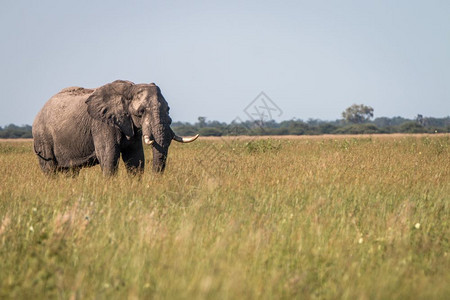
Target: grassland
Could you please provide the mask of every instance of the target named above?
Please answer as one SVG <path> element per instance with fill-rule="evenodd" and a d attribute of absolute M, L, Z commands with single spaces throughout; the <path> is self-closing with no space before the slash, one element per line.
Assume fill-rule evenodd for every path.
<path fill-rule="evenodd" d="M 237 140 L 205 139 L 186 145 L 174 144 L 171 148 L 166 174 L 159 176 L 148 171 L 140 178 L 127 176 L 122 164 L 118 176 L 109 179 L 102 176 L 99 167 L 84 169 L 77 178 L 61 176 L 46 179 L 39 169 L 29 140 L 0 142 L 0 298 L 45 299 L 52 298 L 75 299 L 124 299 L 145 298 L 168 299 L 278 299 L 282 298 L 313 299 L 450 299 L 450 135 L 439 136 L 339 137 L 289 139 Z M 145 157 L 152 158 L 147 148 Z"/>

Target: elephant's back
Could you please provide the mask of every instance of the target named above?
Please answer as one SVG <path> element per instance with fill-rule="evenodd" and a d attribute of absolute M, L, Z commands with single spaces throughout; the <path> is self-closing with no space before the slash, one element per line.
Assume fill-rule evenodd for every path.
<path fill-rule="evenodd" d="M 92 94 L 93 90 L 76 87 L 70 87 L 64 89 L 54 96 L 47 101 L 41 111 L 41 113 L 45 114 L 48 119 L 59 119 L 69 117 L 74 114 L 80 113 L 80 109 L 86 111 L 86 106 L 85 102 L 88 97 Z"/>
<path fill-rule="evenodd" d="M 88 89 L 81 87 L 74 86 L 72 87 L 68 87 L 61 90 L 58 94 L 62 94 L 74 96 L 83 95 L 88 95 L 92 94 L 94 90 L 92 89 Z"/>
<path fill-rule="evenodd" d="M 83 121 L 87 121 L 87 106 L 85 102 L 87 98 L 91 95 L 94 90 L 77 87 L 70 87 L 62 90 L 47 101 L 37 115 L 33 124 L 33 131 L 37 132 L 41 131 L 50 132 L 58 129 L 65 124 L 76 123 Z"/>

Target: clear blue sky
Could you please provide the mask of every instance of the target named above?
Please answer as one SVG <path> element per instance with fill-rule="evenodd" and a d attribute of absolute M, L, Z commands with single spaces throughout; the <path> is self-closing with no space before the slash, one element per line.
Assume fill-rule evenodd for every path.
<path fill-rule="evenodd" d="M 442 117 L 450 115 L 450 1 L 256 1 L 71 1 L 34 1 L 2 0 L 0 6 L 0 79 L 1 95 L 0 124 L 31 124 L 37 112 L 52 95 L 67 86 L 96 87 L 117 79 L 126 79 L 137 83 L 154 82 L 160 86 L 171 108 L 173 121 L 196 121 L 198 116 L 206 116 L 208 120 L 230 121 L 237 117 L 245 118 L 243 109 L 263 90 L 284 112 L 277 120 L 318 118 L 325 120 L 338 119 L 344 109 L 354 103 L 362 103 L 374 107 L 375 117 L 397 115 L 412 118 L 420 113 L 426 116 Z"/>

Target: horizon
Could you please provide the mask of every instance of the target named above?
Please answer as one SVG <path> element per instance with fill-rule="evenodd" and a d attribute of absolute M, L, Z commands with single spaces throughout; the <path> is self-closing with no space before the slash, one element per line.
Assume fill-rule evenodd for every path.
<path fill-rule="evenodd" d="M 295 119 L 277 120 L 271 120 L 263 121 L 263 123 L 275 122 L 277 124 L 284 122 L 288 122 L 292 121 L 308 123 L 311 121 L 316 122 L 322 123 L 345 122 L 343 118 L 332 120 L 326 120 L 314 118 L 302 119 L 293 118 Z M 361 123 L 357 123 L 347 122 L 349 125 L 354 124 L 359 125 L 367 123 L 374 123 L 377 119 L 386 118 L 390 119 L 399 118 L 409 121 L 415 121 L 417 118 L 409 118 L 401 116 L 385 117 L 387 116 L 380 116 L 378 117 L 374 117 L 367 121 Z M 213 122 L 218 122 L 227 124 L 231 124 L 231 123 L 236 120 L 228 121 L 214 120 L 207 117 L 205 119 L 206 124 Z M 33 124 L 20 124 L 11 123 L 7 124 L 0 125 L 1 128 L 6 128 L 4 127 L 12 125 L 20 127 L 31 126 Z M 177 123 L 186 123 L 191 125 L 200 124 L 199 120 L 191 122 L 187 121 L 172 121 L 172 124 Z M 450 115 L 442 117 L 423 116 L 424 120 L 429 118 L 434 119 L 450 119 Z M 241 120 L 244 122 L 258 122 L 258 120 L 252 120 Z"/>

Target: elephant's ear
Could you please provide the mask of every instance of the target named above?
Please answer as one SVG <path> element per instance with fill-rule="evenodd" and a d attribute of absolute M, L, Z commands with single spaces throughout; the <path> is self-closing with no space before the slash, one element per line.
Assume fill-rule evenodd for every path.
<path fill-rule="evenodd" d="M 118 128 L 128 137 L 132 137 L 134 133 L 133 125 L 131 117 L 128 111 L 128 105 L 130 97 L 130 91 L 133 83 L 126 81 L 116 81 L 105 85 L 96 89 L 86 101 L 88 112 L 91 117 Z"/>

